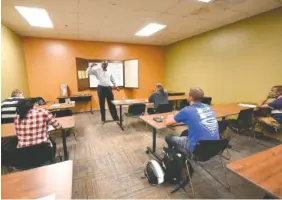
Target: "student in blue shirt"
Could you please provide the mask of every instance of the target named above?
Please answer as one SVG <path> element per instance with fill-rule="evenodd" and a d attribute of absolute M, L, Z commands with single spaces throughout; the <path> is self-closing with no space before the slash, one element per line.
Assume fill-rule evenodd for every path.
<path fill-rule="evenodd" d="M 262 105 L 259 107 L 264 108 L 270 108 L 271 110 L 271 115 L 275 120 L 281 124 L 282 124 L 282 85 L 277 85 L 279 86 L 273 86 L 271 90 L 271 91 L 267 97 L 265 101 L 263 101 Z M 271 98 L 274 98 L 275 100 L 269 103 L 265 103 Z"/>
<path fill-rule="evenodd" d="M 218 123 L 215 114 L 212 109 L 208 105 L 201 103 L 204 93 L 201 88 L 191 88 L 189 92 L 188 101 L 190 105 L 186 107 L 181 110 L 173 117 L 167 119 L 166 125 L 171 125 L 182 122 L 186 124 L 189 128 L 189 133 L 187 133 L 187 136 L 171 136 L 173 135 L 166 136 L 165 140 L 170 148 L 173 147 L 180 149 L 184 149 L 188 151 L 193 152 L 198 141 L 203 140 L 219 140 L 220 138 L 218 128 Z"/>

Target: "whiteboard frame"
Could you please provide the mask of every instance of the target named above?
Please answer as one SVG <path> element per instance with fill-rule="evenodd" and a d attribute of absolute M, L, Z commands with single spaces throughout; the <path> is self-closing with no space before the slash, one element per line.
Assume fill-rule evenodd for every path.
<path fill-rule="evenodd" d="M 105 61 L 111 62 L 114 63 L 122 63 L 123 65 L 122 69 L 123 71 L 123 85 L 118 87 L 123 88 L 124 88 L 125 80 L 124 64 L 124 60 L 117 60 L 101 59 L 87 59 L 88 63 L 94 62 L 101 63 Z M 91 89 L 93 90 L 97 90 L 97 87 L 90 87 L 90 75 L 88 79 L 89 83 L 89 85 L 90 91 Z"/>
<path fill-rule="evenodd" d="M 124 88 L 133 89 L 139 89 L 139 85 L 140 81 L 139 76 L 139 59 L 135 58 L 136 59 L 129 59 L 123 60 L 124 64 L 123 66 L 124 68 Z M 125 61 L 130 61 L 131 60 L 137 60 L 138 62 L 138 66 L 137 64 L 138 70 L 138 87 L 126 87 L 125 84 Z"/>

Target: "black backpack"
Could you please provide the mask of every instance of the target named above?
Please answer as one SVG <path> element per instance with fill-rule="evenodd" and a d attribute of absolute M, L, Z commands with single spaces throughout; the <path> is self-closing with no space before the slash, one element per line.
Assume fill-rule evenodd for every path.
<path fill-rule="evenodd" d="M 165 154 L 163 159 L 162 162 L 162 166 L 164 170 L 165 174 L 165 180 L 171 184 L 180 184 L 183 180 L 182 174 L 182 170 L 185 166 L 184 158 L 182 154 L 178 153 L 175 149 L 171 148 L 165 148 L 164 151 Z M 191 176 L 192 176 L 193 170 L 192 165 L 188 161 L 189 171 Z M 186 179 L 188 178 L 187 176 Z"/>

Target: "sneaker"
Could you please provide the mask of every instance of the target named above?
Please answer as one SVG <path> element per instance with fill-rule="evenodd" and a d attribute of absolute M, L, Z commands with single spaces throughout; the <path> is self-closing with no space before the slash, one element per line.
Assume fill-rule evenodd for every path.
<path fill-rule="evenodd" d="M 101 124 L 104 125 L 105 123 L 105 121 L 102 121 Z"/>

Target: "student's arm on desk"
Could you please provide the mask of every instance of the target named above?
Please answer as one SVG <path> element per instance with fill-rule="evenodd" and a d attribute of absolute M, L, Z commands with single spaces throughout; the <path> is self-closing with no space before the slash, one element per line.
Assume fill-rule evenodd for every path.
<path fill-rule="evenodd" d="M 166 127 L 167 126 L 171 126 L 177 123 L 174 119 L 174 116 L 168 116 L 165 122 Z"/>
<path fill-rule="evenodd" d="M 47 111 L 47 122 L 50 126 L 51 125 L 56 129 L 61 129 L 62 127 L 63 126 L 59 123 L 58 122 L 52 114 Z"/>
<path fill-rule="evenodd" d="M 166 120 L 166 126 L 170 126 L 175 124 L 184 122 L 186 117 L 186 112 L 185 114 L 183 110 L 184 109 L 180 110 L 177 114 L 173 116 L 174 115 L 169 115 Z"/>

